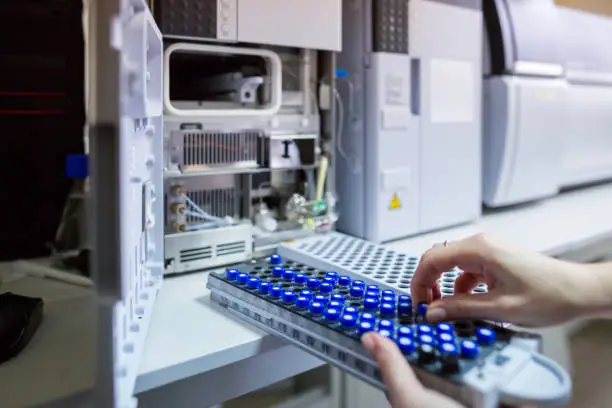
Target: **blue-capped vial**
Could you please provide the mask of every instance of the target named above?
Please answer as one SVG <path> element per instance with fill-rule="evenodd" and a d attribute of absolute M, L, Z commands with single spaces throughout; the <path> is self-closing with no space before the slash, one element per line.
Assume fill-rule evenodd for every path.
<path fill-rule="evenodd" d="M 381 336 L 386 337 L 392 339 L 393 339 L 393 333 L 391 330 L 383 329 L 379 329 L 378 332 Z"/>
<path fill-rule="evenodd" d="M 344 313 L 347 314 L 353 314 L 357 315 L 359 313 L 359 309 L 353 306 L 348 306 L 344 308 Z"/>
<path fill-rule="evenodd" d="M 373 311 L 378 309 L 378 302 L 376 299 L 372 298 L 365 298 L 363 302 L 363 306 L 365 310 L 371 310 Z"/>
<path fill-rule="evenodd" d="M 296 304 L 296 308 L 301 309 L 307 309 L 309 306 L 310 302 L 309 298 L 302 296 L 298 296 L 295 303 Z"/>
<path fill-rule="evenodd" d="M 396 295 L 394 291 L 392 290 L 390 290 L 386 289 L 388 290 L 384 290 L 381 292 L 382 296 L 388 296 L 394 298 L 395 298 Z"/>
<path fill-rule="evenodd" d="M 407 336 L 399 336 L 396 342 L 398 346 L 398 347 L 403 354 L 408 355 L 414 353 L 416 349 L 416 346 L 412 338 Z"/>
<path fill-rule="evenodd" d="M 343 303 L 335 300 L 333 300 L 329 302 L 327 306 L 330 308 L 342 309 L 343 305 Z"/>
<path fill-rule="evenodd" d="M 455 339 L 452 334 L 451 334 L 447 332 L 440 332 L 442 333 L 438 333 L 437 338 L 439 343 L 454 343 L 455 341 Z"/>
<path fill-rule="evenodd" d="M 423 334 L 418 337 L 418 340 L 420 344 L 424 344 L 431 345 L 431 346 L 435 345 L 435 341 L 434 337 L 428 334 Z"/>
<path fill-rule="evenodd" d="M 333 278 L 329 277 L 325 277 L 324 279 L 323 277 L 322 283 L 327 283 L 331 285 L 332 287 L 335 286 L 336 282 L 337 281 Z"/>
<path fill-rule="evenodd" d="M 393 317 L 395 314 L 395 305 L 391 303 L 382 303 L 380 306 L 380 312 L 381 316 L 389 317 Z"/>
<path fill-rule="evenodd" d="M 273 286 L 270 288 L 269 295 L 270 297 L 276 299 L 281 297 L 283 292 L 283 291 L 282 287 L 278 286 Z"/>
<path fill-rule="evenodd" d="M 259 283 L 258 292 L 261 294 L 268 294 L 270 290 L 271 285 L 270 282 L 264 281 Z"/>
<path fill-rule="evenodd" d="M 333 271 L 331 271 L 326 273 L 325 277 L 333 278 L 335 280 L 339 279 L 338 278 L 338 273 Z"/>
<path fill-rule="evenodd" d="M 345 300 L 345 296 L 341 293 L 333 293 L 330 298 L 332 300 L 334 300 L 340 302 L 344 302 Z"/>
<path fill-rule="evenodd" d="M 248 279 L 247 286 L 250 289 L 257 289 L 259 285 L 260 279 L 257 277 L 252 277 Z"/>
<path fill-rule="evenodd" d="M 408 337 L 412 338 L 414 337 L 414 333 L 411 327 L 407 326 L 399 326 L 397 330 L 397 335 L 400 337 Z"/>
<path fill-rule="evenodd" d="M 311 290 L 305 289 L 300 292 L 300 296 L 308 298 L 309 300 L 312 299 L 313 293 Z"/>
<path fill-rule="evenodd" d="M 375 314 L 369 312 L 365 312 L 360 314 L 360 321 L 366 321 L 374 323 L 376 319 L 376 318 Z"/>
<path fill-rule="evenodd" d="M 273 276 L 278 278 L 282 277 L 282 276 L 284 272 L 284 268 L 283 268 L 279 266 L 275 266 L 272 270 L 272 274 Z"/>
<path fill-rule="evenodd" d="M 338 321 L 340 317 L 340 313 L 339 309 L 333 308 L 328 308 L 325 312 L 325 319 L 329 322 L 336 322 Z"/>
<path fill-rule="evenodd" d="M 476 337 L 479 344 L 484 345 L 491 345 L 495 343 L 496 339 L 496 334 L 492 329 L 486 328 L 478 328 L 476 332 Z"/>
<path fill-rule="evenodd" d="M 479 347 L 477 343 L 471 340 L 463 340 L 461 343 L 461 353 L 462 357 L 469 359 L 474 359 L 478 357 L 479 353 Z"/>
<path fill-rule="evenodd" d="M 291 291 L 284 291 L 282 295 L 282 299 L 283 303 L 290 304 L 294 303 L 296 299 L 296 295 L 295 292 Z"/>
<path fill-rule="evenodd" d="M 380 289 L 378 285 L 369 285 L 366 287 L 366 291 L 375 292 L 377 294 L 381 293 L 380 292 Z"/>
<path fill-rule="evenodd" d="M 226 272 L 226 279 L 230 280 L 231 281 L 236 280 L 239 273 L 239 272 L 237 269 L 233 268 L 228 268 Z"/>
<path fill-rule="evenodd" d="M 425 317 L 427 312 L 428 306 L 428 304 L 426 303 L 419 303 L 417 307 L 417 313 L 421 316 Z"/>
<path fill-rule="evenodd" d="M 314 290 L 318 289 L 320 285 L 320 281 L 316 278 L 311 278 L 309 279 L 308 280 L 307 285 L 309 289 Z"/>
<path fill-rule="evenodd" d="M 443 343 L 439 344 L 438 348 L 441 354 L 450 354 L 457 355 L 459 354 L 459 350 L 455 344 L 446 342 L 447 343 Z"/>
<path fill-rule="evenodd" d="M 283 263 L 282 262 L 282 258 L 281 256 L 277 254 L 274 254 L 270 256 L 270 263 L 275 265 Z"/>
<path fill-rule="evenodd" d="M 411 315 L 412 313 L 412 303 L 404 302 L 399 302 L 398 305 L 397 310 L 399 315 Z"/>
<path fill-rule="evenodd" d="M 351 278 L 348 276 L 340 276 L 338 279 L 338 284 L 341 286 L 346 287 L 350 285 L 351 283 Z"/>
<path fill-rule="evenodd" d="M 452 325 L 453 324 L 441 322 L 443 323 L 439 323 L 436 325 L 436 329 L 438 333 L 447 333 L 451 334 L 454 333 L 454 326 Z"/>
<path fill-rule="evenodd" d="M 306 275 L 302 273 L 299 273 L 295 275 L 294 279 L 294 283 L 297 285 L 302 285 L 306 283 L 307 276 Z"/>
<path fill-rule="evenodd" d="M 341 319 L 340 318 L 342 327 L 346 329 L 350 329 L 355 327 L 357 322 L 357 316 L 354 314 L 346 313 L 346 312 L 342 314 Z"/>
<path fill-rule="evenodd" d="M 288 269 L 284 271 L 282 275 L 283 280 L 288 281 L 288 282 L 293 281 L 295 274 L 294 270 Z"/>
<path fill-rule="evenodd" d="M 354 285 L 350 288 L 349 293 L 349 295 L 354 298 L 359 298 L 363 297 L 364 293 L 364 291 L 363 287 Z"/>
<path fill-rule="evenodd" d="M 365 282 L 362 280 L 355 280 L 352 282 L 352 286 L 356 286 L 363 287 L 365 290 Z"/>
<path fill-rule="evenodd" d="M 324 282 L 323 284 L 322 282 L 319 289 L 321 293 L 325 293 L 328 294 L 332 292 L 333 290 L 333 285 L 327 282 Z"/>
<path fill-rule="evenodd" d="M 409 295 L 399 295 L 398 298 L 398 302 L 405 302 L 412 303 L 412 297 Z"/>
<path fill-rule="evenodd" d="M 239 273 L 237 277 L 237 282 L 238 284 L 243 285 L 247 283 L 249 276 L 248 274 L 244 273 Z"/>
<path fill-rule="evenodd" d="M 379 330 L 382 329 L 390 330 L 392 331 L 394 327 L 394 324 L 392 320 L 386 319 L 381 319 L 378 324 Z"/>
<path fill-rule="evenodd" d="M 318 316 L 324 313 L 324 304 L 320 302 L 316 302 L 316 301 L 310 304 L 309 310 L 312 315 Z"/>
<path fill-rule="evenodd" d="M 326 304 L 328 301 L 328 297 L 324 295 L 318 294 L 313 297 L 313 299 L 316 303 L 317 302 L 324 304 Z"/>
<path fill-rule="evenodd" d="M 424 334 L 433 335 L 434 331 L 432 327 L 426 324 L 420 324 L 417 326 L 417 330 L 418 334 Z"/>
<path fill-rule="evenodd" d="M 359 326 L 358 324 L 359 332 L 360 334 L 364 334 L 366 333 L 374 330 L 374 325 L 372 322 L 368 321 L 360 321 Z"/>
<path fill-rule="evenodd" d="M 366 290 L 365 295 L 365 297 L 369 297 L 380 298 L 379 293 L 374 291 Z"/>
<path fill-rule="evenodd" d="M 381 299 L 381 303 L 395 303 L 395 298 L 390 296 L 382 296 Z"/>

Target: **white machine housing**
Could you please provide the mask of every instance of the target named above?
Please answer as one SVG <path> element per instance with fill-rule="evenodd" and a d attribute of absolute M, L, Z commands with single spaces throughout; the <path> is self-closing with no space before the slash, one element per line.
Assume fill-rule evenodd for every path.
<path fill-rule="evenodd" d="M 343 49 L 338 58 L 338 66 L 346 76 L 336 82 L 342 101 L 338 116 L 343 116 L 342 128 L 338 129 L 336 170 L 339 212 L 338 230 L 375 242 L 383 242 L 471 221 L 481 214 L 481 135 L 482 13 L 480 0 L 410 1 L 388 1 L 347 0 L 343 8 Z"/>
<path fill-rule="evenodd" d="M 555 195 L 563 188 L 603 180 L 612 176 L 612 51 L 608 43 L 612 35 L 612 19 L 557 6 L 553 0 L 535 0 L 529 1 L 495 0 L 484 4 L 486 29 L 483 119 L 483 202 L 491 208 L 522 203 Z"/>

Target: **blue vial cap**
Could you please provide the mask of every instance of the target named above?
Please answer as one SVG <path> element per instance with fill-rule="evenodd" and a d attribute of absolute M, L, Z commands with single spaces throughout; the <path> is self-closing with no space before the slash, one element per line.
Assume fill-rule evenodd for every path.
<path fill-rule="evenodd" d="M 381 329 L 377 332 L 381 335 L 388 338 L 393 339 L 393 335 L 392 331 L 385 329 Z"/>
<path fill-rule="evenodd" d="M 299 273 L 295 275 L 294 280 L 295 283 L 300 285 L 305 283 L 306 281 L 306 275 L 301 273 Z"/>
<path fill-rule="evenodd" d="M 363 302 L 364 309 L 367 310 L 376 310 L 378 307 L 378 302 L 376 299 L 370 298 L 366 298 Z"/>
<path fill-rule="evenodd" d="M 320 302 L 315 302 L 317 301 L 310 303 L 310 307 L 309 310 L 311 314 L 316 315 L 320 315 L 323 313 L 324 309 L 324 304 Z"/>
<path fill-rule="evenodd" d="M 345 312 L 341 317 L 341 323 L 342 327 L 347 328 L 354 328 L 356 325 L 357 320 L 357 316 L 355 314 L 347 313 Z"/>
<path fill-rule="evenodd" d="M 455 339 L 450 333 L 446 332 L 441 332 L 443 333 L 438 333 L 438 335 L 437 337 L 439 342 L 442 343 L 454 343 Z"/>
<path fill-rule="evenodd" d="M 284 280 L 287 281 L 292 281 L 294 277 L 295 273 L 293 270 L 287 269 L 289 270 L 285 270 L 282 275 Z"/>
<path fill-rule="evenodd" d="M 372 322 L 368 321 L 361 321 L 359 324 L 359 330 L 360 334 L 364 334 L 366 333 L 374 330 L 374 325 Z"/>
<path fill-rule="evenodd" d="M 282 299 L 283 303 L 285 303 L 290 304 L 295 302 L 296 298 L 296 294 L 292 291 L 284 291 L 282 295 Z"/>
<path fill-rule="evenodd" d="M 414 337 L 414 334 L 412 328 L 408 326 L 400 326 L 397 331 L 397 335 L 401 337 L 403 336 L 406 337 L 410 337 L 410 338 Z"/>
<path fill-rule="evenodd" d="M 412 303 L 404 302 L 400 302 L 398 305 L 398 314 L 402 315 L 411 314 L 412 314 Z"/>
<path fill-rule="evenodd" d="M 328 307 L 332 308 L 341 309 L 342 309 L 343 305 L 343 303 L 335 300 L 333 300 L 329 302 Z"/>
<path fill-rule="evenodd" d="M 393 330 L 394 324 L 392 320 L 386 319 L 381 319 L 378 325 L 380 330 L 381 329 Z"/>
<path fill-rule="evenodd" d="M 420 316 L 426 316 L 428 305 L 429 304 L 424 303 L 420 303 L 417 307 L 417 311 Z"/>
<path fill-rule="evenodd" d="M 399 295 L 398 297 L 398 301 L 401 302 L 405 302 L 412 303 L 412 299 L 410 295 Z"/>
<path fill-rule="evenodd" d="M 357 286 L 365 288 L 365 282 L 362 280 L 355 280 L 352 282 L 352 286 Z"/>
<path fill-rule="evenodd" d="M 391 296 L 382 296 L 381 298 L 381 302 L 384 303 L 395 303 L 395 298 Z"/>
<path fill-rule="evenodd" d="M 333 278 L 325 277 L 327 278 L 323 278 L 322 283 L 326 283 L 331 285 L 333 288 L 336 284 L 336 282 Z"/>
<path fill-rule="evenodd" d="M 277 254 L 274 254 L 270 256 L 270 262 L 271 264 L 275 264 L 277 265 L 282 263 L 282 258 L 281 256 Z"/>
<path fill-rule="evenodd" d="M 373 323 L 375 321 L 376 317 L 373 313 L 367 312 L 365 312 L 360 315 L 360 321 L 366 321 L 371 322 Z"/>
<path fill-rule="evenodd" d="M 89 175 L 89 156 L 85 154 L 71 154 L 66 156 L 65 165 L 65 175 L 70 178 L 75 179 L 86 179 Z"/>
<path fill-rule="evenodd" d="M 340 276 L 338 279 L 338 284 L 341 286 L 345 287 L 350 285 L 351 283 L 351 278 L 348 276 Z"/>
<path fill-rule="evenodd" d="M 325 283 L 321 283 L 320 288 L 321 289 L 319 289 L 321 293 L 331 293 L 333 290 L 333 285 L 327 282 L 323 282 Z"/>
<path fill-rule="evenodd" d="M 378 294 L 380 293 L 380 289 L 378 285 L 368 285 L 366 289 L 367 291 L 376 292 L 374 293 Z"/>
<path fill-rule="evenodd" d="M 274 277 L 280 277 L 283 275 L 284 271 L 284 269 L 283 268 L 279 266 L 275 266 L 272 271 L 272 273 Z"/>
<path fill-rule="evenodd" d="M 418 339 L 419 343 L 433 346 L 435 344 L 435 340 L 431 335 L 427 334 L 421 334 Z"/>
<path fill-rule="evenodd" d="M 363 287 L 354 285 L 355 282 L 353 282 L 353 286 L 350 289 L 349 293 L 351 297 L 360 298 L 363 296 L 364 292 L 364 291 Z"/>
<path fill-rule="evenodd" d="M 309 289 L 316 290 L 320 285 L 320 283 L 318 279 L 316 278 L 309 278 L 308 281 L 307 285 Z"/>
<path fill-rule="evenodd" d="M 310 300 L 312 298 L 313 294 L 314 293 L 310 290 L 306 289 L 300 292 L 300 296 L 308 298 Z"/>
<path fill-rule="evenodd" d="M 401 352 L 406 355 L 414 353 L 416 348 L 414 341 L 409 337 L 405 336 L 403 336 L 398 338 L 396 342 Z"/>
<path fill-rule="evenodd" d="M 455 344 L 446 342 L 447 343 L 441 343 L 438 348 L 441 353 L 445 354 L 449 354 L 458 355 L 459 351 L 456 345 Z"/>
<path fill-rule="evenodd" d="M 380 307 L 380 312 L 381 316 L 391 317 L 395 315 L 395 305 L 391 303 L 382 303 Z"/>
<path fill-rule="evenodd" d="M 438 323 L 436 326 L 438 333 L 447 333 L 451 334 L 454 333 L 454 328 L 452 324 L 446 323 Z"/>
<path fill-rule="evenodd" d="M 335 293 L 331 295 L 331 300 L 334 300 L 340 302 L 344 302 L 345 298 L 343 294 L 341 293 Z"/>
<path fill-rule="evenodd" d="M 479 344 L 484 345 L 490 345 L 496 342 L 496 335 L 494 331 L 488 328 L 479 328 L 476 332 L 476 337 L 478 341 Z"/>
<path fill-rule="evenodd" d="M 231 281 L 236 280 L 239 273 L 238 269 L 230 268 L 226 270 L 226 278 Z"/>
<path fill-rule="evenodd" d="M 368 297 L 373 297 L 378 299 L 380 297 L 378 293 L 374 291 L 366 290 L 365 296 Z"/>
<path fill-rule="evenodd" d="M 335 322 L 339 320 L 340 314 L 339 310 L 335 308 L 330 308 L 325 311 L 325 318 L 326 320 L 331 322 Z"/>
<path fill-rule="evenodd" d="M 268 294 L 270 290 L 271 285 L 269 282 L 265 281 L 261 282 L 259 284 L 258 292 L 261 294 Z"/>
<path fill-rule="evenodd" d="M 247 287 L 250 289 L 257 289 L 259 285 L 260 279 L 257 277 L 250 277 L 247 283 Z"/>
<path fill-rule="evenodd" d="M 237 277 L 237 283 L 242 285 L 247 283 L 249 276 L 248 274 L 244 273 L 239 273 Z"/>
<path fill-rule="evenodd" d="M 304 309 L 308 308 L 310 302 L 308 297 L 300 296 L 296 299 L 296 307 L 300 309 Z"/>
<path fill-rule="evenodd" d="M 352 314 L 356 315 L 359 313 L 359 309 L 353 306 L 348 306 L 344 308 L 344 313 L 347 314 Z"/>
<path fill-rule="evenodd" d="M 421 324 L 417 326 L 417 330 L 418 334 L 425 334 L 432 335 L 434 332 L 433 328 L 430 326 L 426 324 Z"/>
<path fill-rule="evenodd" d="M 393 298 L 395 298 L 395 292 L 387 289 L 382 291 L 382 296 L 389 296 Z"/>
<path fill-rule="evenodd" d="M 339 279 L 338 278 L 338 273 L 333 271 L 331 271 L 326 273 L 325 277 L 333 278 L 335 280 Z"/>
<path fill-rule="evenodd" d="M 315 295 L 313 300 L 320 303 L 325 304 L 329 301 L 328 300 L 327 296 L 319 294 L 318 294 L 316 295 Z"/>
<path fill-rule="evenodd" d="M 478 357 L 479 351 L 479 347 L 477 343 L 471 340 L 463 340 L 461 343 L 461 354 L 464 358 L 473 359 L 477 357 Z"/>
<path fill-rule="evenodd" d="M 280 286 L 272 286 L 270 289 L 270 291 L 269 296 L 273 298 L 279 298 L 282 296 L 283 290 Z"/>

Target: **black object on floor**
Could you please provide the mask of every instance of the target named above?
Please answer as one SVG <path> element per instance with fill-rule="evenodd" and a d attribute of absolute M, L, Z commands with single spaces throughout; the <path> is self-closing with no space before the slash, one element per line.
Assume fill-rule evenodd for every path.
<path fill-rule="evenodd" d="M 0 295 L 0 364 L 18 355 L 26 346 L 30 341 L 39 327 L 42 320 L 44 303 L 42 299 L 23 296 L 8 292 Z"/>

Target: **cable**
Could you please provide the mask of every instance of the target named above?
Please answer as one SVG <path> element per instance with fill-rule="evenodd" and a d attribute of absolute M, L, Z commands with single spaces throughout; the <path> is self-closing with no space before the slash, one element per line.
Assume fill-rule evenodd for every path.
<path fill-rule="evenodd" d="M 208 222 L 210 223 L 206 223 L 190 225 L 185 226 L 185 231 L 197 231 L 206 229 L 210 229 L 218 227 L 219 225 L 214 222 Z"/>
<path fill-rule="evenodd" d="M 339 93 L 335 88 L 334 91 L 334 97 L 337 103 L 338 107 L 338 121 L 337 134 L 337 139 L 336 143 L 340 154 L 346 161 L 350 168 L 352 173 L 358 173 L 359 171 L 358 161 L 355 156 L 352 160 L 350 155 L 345 151 L 343 146 L 342 141 L 344 121 L 344 113 L 343 102 Z"/>
<path fill-rule="evenodd" d="M 326 183 L 328 166 L 329 162 L 327 157 L 323 155 L 321 159 L 319 170 L 317 186 L 316 195 L 316 200 L 319 201 L 323 199 L 324 187 Z"/>
<path fill-rule="evenodd" d="M 212 221 L 218 221 L 216 222 L 222 221 L 222 222 L 226 221 L 222 218 L 213 216 L 208 213 L 201 208 L 185 194 L 183 194 L 183 197 L 186 201 L 191 207 L 196 210 L 196 212 L 190 211 L 186 211 L 185 214 L 190 213 L 192 213 L 190 215 L 204 219 Z"/>

